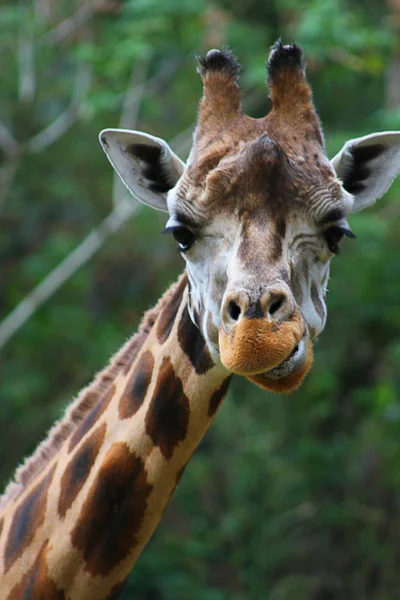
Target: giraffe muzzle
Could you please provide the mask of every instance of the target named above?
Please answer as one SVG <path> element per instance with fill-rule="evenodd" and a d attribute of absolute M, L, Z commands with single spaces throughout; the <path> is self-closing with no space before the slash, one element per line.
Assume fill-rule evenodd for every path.
<path fill-rule="evenodd" d="M 313 359 L 313 352 L 312 343 L 308 335 L 305 335 L 289 357 L 280 365 L 264 373 L 247 377 L 249 380 L 266 390 L 277 393 L 288 393 L 299 387 L 311 367 Z"/>
<path fill-rule="evenodd" d="M 302 367 L 307 359 L 308 352 L 306 340 L 306 336 L 305 335 L 295 347 L 289 356 L 281 364 L 265 373 L 265 375 L 271 379 L 281 379 L 289 376 L 297 369 Z"/>
<path fill-rule="evenodd" d="M 227 330 L 222 324 L 219 333 L 219 347 L 221 360 L 224 366 L 231 372 L 245 376 L 258 385 L 271 391 L 287 392 L 299 386 L 311 366 L 313 358 L 312 346 L 306 326 L 299 310 L 295 310 L 289 319 L 283 321 L 271 320 L 266 317 L 258 319 L 241 318 L 234 327 Z"/>

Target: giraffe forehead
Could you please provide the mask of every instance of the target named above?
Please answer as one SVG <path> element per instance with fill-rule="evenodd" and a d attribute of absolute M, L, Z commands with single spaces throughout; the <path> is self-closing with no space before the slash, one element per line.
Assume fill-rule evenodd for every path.
<path fill-rule="evenodd" d="M 267 219 L 270 222 L 289 217 L 293 212 L 297 218 L 301 215 L 308 216 L 343 202 L 344 191 L 325 155 L 320 149 L 306 144 L 294 152 L 293 148 L 287 151 L 265 134 L 254 140 L 234 145 L 234 151 L 225 144 L 211 145 L 208 151 L 190 165 L 175 191 L 175 207 L 179 211 L 187 212 L 199 222 L 209 222 L 217 217 L 235 214 L 242 220 L 243 215 L 261 223 Z"/>

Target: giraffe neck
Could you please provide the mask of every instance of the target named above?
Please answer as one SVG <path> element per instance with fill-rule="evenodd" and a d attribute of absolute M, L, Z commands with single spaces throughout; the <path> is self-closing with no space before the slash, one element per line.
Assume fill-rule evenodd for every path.
<path fill-rule="evenodd" d="M 142 549 L 155 529 L 188 461 L 212 421 L 228 387 L 230 378 L 227 371 L 213 363 L 202 336 L 189 318 L 187 280 L 185 275 L 162 307 L 142 347 L 133 360 L 115 373 L 115 379 L 85 418 L 68 436 L 55 455 L 19 496 L 6 504 L 0 524 L 4 532 L 0 540 L 0 571 L 5 598 L 29 597 L 33 599 L 43 597 L 80 600 L 115 597 Z"/>

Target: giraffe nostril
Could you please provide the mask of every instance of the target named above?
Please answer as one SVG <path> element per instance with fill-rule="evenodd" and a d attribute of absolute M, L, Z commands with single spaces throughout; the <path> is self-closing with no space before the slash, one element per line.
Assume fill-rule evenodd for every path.
<path fill-rule="evenodd" d="M 284 305 L 285 301 L 285 295 L 281 294 L 273 300 L 268 309 L 268 312 L 270 316 L 272 316 Z"/>
<path fill-rule="evenodd" d="M 232 320 L 236 321 L 240 318 L 241 310 L 240 306 L 233 301 L 230 301 L 228 307 L 228 313 Z"/>

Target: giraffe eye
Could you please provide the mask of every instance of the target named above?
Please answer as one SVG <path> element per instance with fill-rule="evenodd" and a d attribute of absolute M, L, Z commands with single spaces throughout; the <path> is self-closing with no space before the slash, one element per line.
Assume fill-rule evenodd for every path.
<path fill-rule="evenodd" d="M 175 226 L 168 229 L 172 234 L 175 240 L 178 244 L 179 249 L 183 252 L 187 252 L 193 244 L 195 240 L 195 236 L 191 230 L 184 226 Z"/>
<path fill-rule="evenodd" d="M 344 235 L 351 238 L 355 238 L 356 237 L 351 230 L 344 227 L 338 226 L 332 226 L 323 233 L 323 236 L 327 244 L 329 251 L 334 254 L 339 254 L 339 244 L 342 239 Z"/>

